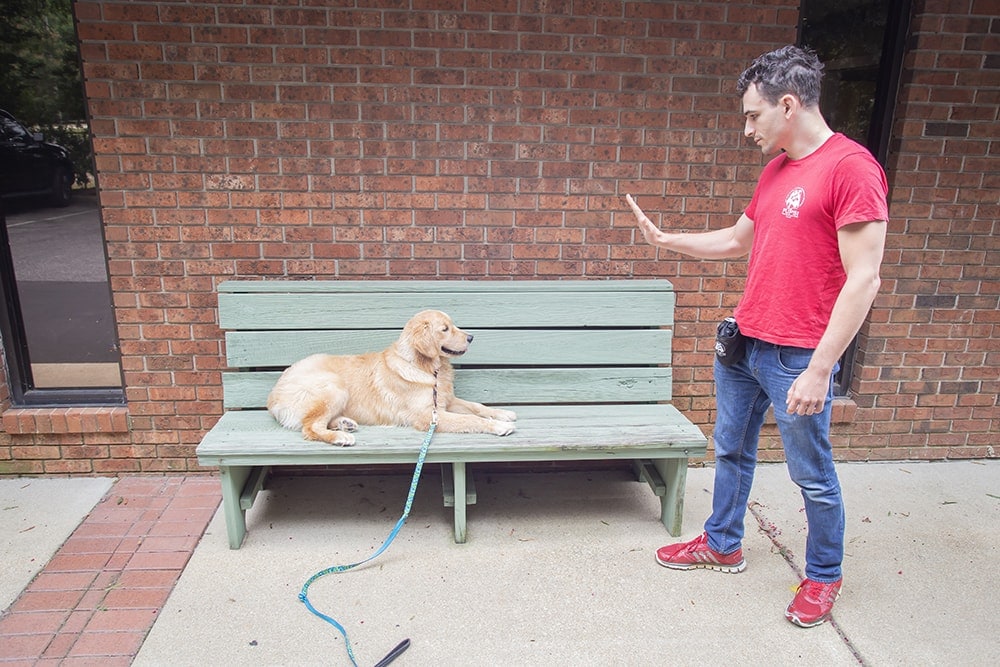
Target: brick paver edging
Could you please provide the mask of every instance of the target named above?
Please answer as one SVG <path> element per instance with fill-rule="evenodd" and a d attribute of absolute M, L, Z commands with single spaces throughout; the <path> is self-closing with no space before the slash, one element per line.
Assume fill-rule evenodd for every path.
<path fill-rule="evenodd" d="M 208 476 L 127 476 L 118 480 L 0 619 L 0 665 L 129 665 L 141 646 L 221 501 L 218 479 Z"/>

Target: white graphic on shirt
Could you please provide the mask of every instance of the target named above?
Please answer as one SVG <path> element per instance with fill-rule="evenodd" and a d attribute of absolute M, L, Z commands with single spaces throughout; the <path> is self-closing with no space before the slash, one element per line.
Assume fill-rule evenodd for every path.
<path fill-rule="evenodd" d="M 803 204 L 805 199 L 805 190 L 800 187 L 796 187 L 787 194 L 785 201 L 785 206 L 781 214 L 787 218 L 799 218 L 799 210 Z"/>

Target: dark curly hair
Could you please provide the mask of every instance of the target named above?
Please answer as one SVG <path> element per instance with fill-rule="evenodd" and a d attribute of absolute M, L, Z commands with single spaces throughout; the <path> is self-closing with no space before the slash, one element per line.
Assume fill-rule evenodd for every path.
<path fill-rule="evenodd" d="M 824 67 L 813 50 L 792 45 L 788 45 L 759 56 L 740 76 L 737 83 L 737 92 L 741 98 L 751 84 L 755 84 L 762 98 L 773 105 L 785 94 L 794 94 L 805 107 L 813 106 L 819 104 L 820 86 Z"/>

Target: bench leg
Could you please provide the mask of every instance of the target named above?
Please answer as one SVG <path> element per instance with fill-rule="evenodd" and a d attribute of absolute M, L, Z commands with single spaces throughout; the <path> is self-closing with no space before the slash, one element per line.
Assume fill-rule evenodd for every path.
<path fill-rule="evenodd" d="M 467 499 L 466 476 L 466 464 L 463 462 L 456 462 L 452 464 L 454 491 L 454 526 L 455 542 L 459 544 L 464 544 L 467 538 L 466 527 L 466 503 Z"/>
<path fill-rule="evenodd" d="M 670 459 L 658 459 L 653 462 L 665 484 L 665 491 L 661 498 L 661 521 L 671 535 L 677 537 L 681 536 L 686 481 L 688 462 L 688 458 L 672 458 Z"/>
<path fill-rule="evenodd" d="M 220 466 L 222 489 L 222 501 L 230 549 L 240 549 L 246 533 L 246 526 L 245 511 L 241 506 L 241 497 L 245 484 L 253 469 L 252 467 L 242 466 Z"/>

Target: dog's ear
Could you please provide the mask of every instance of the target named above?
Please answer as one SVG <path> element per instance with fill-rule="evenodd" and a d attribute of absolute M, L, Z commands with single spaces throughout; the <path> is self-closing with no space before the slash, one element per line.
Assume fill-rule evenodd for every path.
<path fill-rule="evenodd" d="M 413 350 L 419 354 L 426 357 L 433 358 L 440 356 L 440 351 L 439 342 L 436 335 L 434 318 L 428 315 L 423 315 L 410 323 L 413 325 L 410 335 L 410 343 Z"/>

